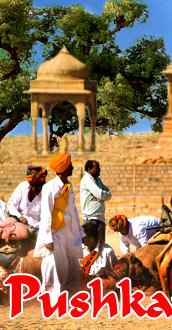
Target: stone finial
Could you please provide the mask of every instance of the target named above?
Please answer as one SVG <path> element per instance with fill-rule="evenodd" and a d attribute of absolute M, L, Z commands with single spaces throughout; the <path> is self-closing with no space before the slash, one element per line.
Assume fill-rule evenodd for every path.
<path fill-rule="evenodd" d="M 68 54 L 69 54 L 69 52 L 66 47 L 65 44 L 61 49 L 59 53 Z"/>

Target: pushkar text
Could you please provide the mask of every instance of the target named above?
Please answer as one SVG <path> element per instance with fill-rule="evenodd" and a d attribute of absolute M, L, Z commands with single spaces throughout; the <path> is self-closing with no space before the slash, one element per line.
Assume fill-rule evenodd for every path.
<path fill-rule="evenodd" d="M 10 298 L 10 318 L 13 319 L 17 317 L 23 313 L 23 306 L 24 302 L 36 298 L 40 303 L 42 312 L 42 316 L 46 319 L 50 318 L 56 314 L 57 319 L 60 319 L 68 315 L 73 319 L 78 319 L 84 317 L 89 312 L 91 312 L 91 318 L 96 319 L 104 307 L 107 306 L 107 311 L 109 319 L 114 319 L 117 315 L 124 319 L 131 315 L 133 313 L 139 318 L 147 317 L 151 319 L 155 319 L 160 317 L 163 315 L 167 318 L 172 318 L 172 305 L 170 301 L 164 293 L 160 291 L 155 292 L 150 298 L 152 302 L 146 307 L 142 305 L 145 295 L 140 289 L 132 293 L 131 280 L 127 277 L 118 282 L 116 286 L 119 288 L 120 296 L 118 299 L 116 292 L 111 291 L 103 297 L 103 287 L 101 278 L 97 278 L 89 282 L 87 285 L 90 290 L 90 293 L 86 291 L 80 291 L 69 299 L 67 291 L 63 291 L 57 298 L 57 302 L 52 306 L 49 292 L 46 292 L 40 295 L 41 283 L 35 276 L 27 274 L 12 274 L 2 283 L 6 286 L 9 286 Z M 27 288 L 27 292 L 24 292 L 24 287 Z M 119 305 L 119 299 L 120 301 L 120 308 Z"/>

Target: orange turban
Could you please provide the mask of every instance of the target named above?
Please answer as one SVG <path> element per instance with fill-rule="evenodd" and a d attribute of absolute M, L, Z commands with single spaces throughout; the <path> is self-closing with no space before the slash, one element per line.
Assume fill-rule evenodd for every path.
<path fill-rule="evenodd" d="M 61 173 L 63 172 L 70 166 L 71 162 L 71 154 L 66 152 L 62 153 L 58 153 L 56 154 L 51 158 L 49 166 L 50 166 L 50 169 L 56 173 Z"/>
<path fill-rule="evenodd" d="M 127 218 L 125 215 L 115 215 L 114 217 L 109 220 L 109 228 L 113 230 L 118 232 L 119 231 L 122 229 L 125 229 L 126 228 L 128 219 Z"/>

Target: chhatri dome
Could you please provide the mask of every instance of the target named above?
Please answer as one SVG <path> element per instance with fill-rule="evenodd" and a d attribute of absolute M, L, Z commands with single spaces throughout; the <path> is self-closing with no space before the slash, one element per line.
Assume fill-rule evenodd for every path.
<path fill-rule="evenodd" d="M 78 119 L 79 128 L 78 137 L 78 152 L 84 152 L 84 133 L 85 109 L 88 108 L 91 125 L 91 143 L 90 150 L 95 152 L 95 129 L 97 113 L 96 106 L 97 82 L 89 80 L 89 72 L 87 66 L 69 53 L 65 46 L 63 46 L 59 53 L 53 58 L 40 65 L 40 66 L 37 72 L 37 78 L 30 81 L 30 89 L 26 93 L 32 94 L 31 103 L 31 114 L 33 126 L 33 154 L 37 155 L 37 121 L 39 117 L 39 110 L 42 109 L 43 133 L 43 155 L 48 155 L 48 119 L 52 109 L 58 104 L 65 101 L 70 102 L 75 106 Z"/>
<path fill-rule="evenodd" d="M 40 65 L 40 66 L 37 73 L 37 79 L 46 80 L 50 79 L 55 80 L 61 78 L 70 78 L 85 79 L 87 80 L 89 76 L 89 72 L 87 66 L 83 63 L 74 57 L 70 54 L 65 46 L 63 46 L 63 47 L 57 55 L 53 58 Z"/>

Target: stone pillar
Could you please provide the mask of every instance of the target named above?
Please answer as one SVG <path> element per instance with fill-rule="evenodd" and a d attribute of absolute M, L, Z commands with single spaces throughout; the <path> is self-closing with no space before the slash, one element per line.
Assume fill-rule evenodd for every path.
<path fill-rule="evenodd" d="M 168 108 L 167 113 L 165 117 L 172 118 L 172 71 L 171 74 L 168 78 Z"/>
<path fill-rule="evenodd" d="M 166 70 L 161 73 L 164 73 L 168 79 L 168 109 L 166 114 L 164 118 L 163 132 L 161 133 L 160 138 L 158 144 L 166 143 L 166 142 L 171 144 L 172 140 L 172 62 L 167 68 Z"/>
<path fill-rule="evenodd" d="M 91 142 L 90 151 L 95 151 L 96 144 L 95 141 L 95 136 L 96 120 L 97 116 L 96 103 L 96 96 L 92 98 L 90 103 L 89 110 L 89 115 L 91 123 Z"/>
<path fill-rule="evenodd" d="M 84 128 L 85 112 L 85 104 L 83 103 L 77 103 L 76 106 L 78 119 L 79 125 L 79 131 L 78 148 L 78 152 L 84 152 L 85 148 L 84 147 Z"/>
<path fill-rule="evenodd" d="M 91 140 L 90 151 L 95 151 L 95 145 L 96 147 L 95 139 L 95 135 L 96 121 L 96 117 L 93 117 L 92 115 L 91 122 Z"/>
<path fill-rule="evenodd" d="M 41 153 L 45 154 L 48 154 L 48 133 L 47 131 L 48 119 L 47 117 L 43 117 L 42 119 L 43 123 L 43 152 Z"/>
<path fill-rule="evenodd" d="M 37 154 L 37 128 L 38 112 L 38 104 L 37 95 L 32 95 L 31 106 L 31 114 L 33 130 L 32 148 L 32 152 L 33 154 Z"/>
<path fill-rule="evenodd" d="M 33 154 L 37 154 L 37 117 L 32 117 L 33 134 L 32 145 L 32 152 Z"/>

